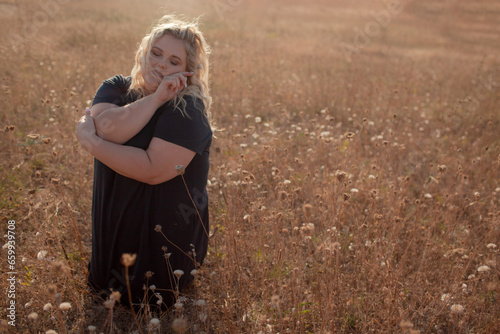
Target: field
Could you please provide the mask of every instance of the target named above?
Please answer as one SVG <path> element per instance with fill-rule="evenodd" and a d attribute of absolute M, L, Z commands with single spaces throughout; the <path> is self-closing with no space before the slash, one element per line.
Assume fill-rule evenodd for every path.
<path fill-rule="evenodd" d="M 500 331 L 500 46 L 499 1 L 323 0 L 220 0 L 120 1 L 22 0 L 0 2 L 1 153 L 0 212 L 3 239 L 0 311 L 1 333 L 89 333 L 94 325 L 98 333 L 486 333 Z M 119 73 L 129 75 L 138 43 L 155 19 L 172 12 L 199 19 L 211 48 L 211 90 L 216 131 L 212 147 L 209 189 L 211 217 L 209 253 L 192 288 L 180 295 L 183 306 L 162 315 L 151 309 L 135 320 L 128 309 L 92 303 L 85 286 L 91 247 L 91 213 L 93 158 L 79 147 L 74 135 L 76 124 L 102 80 Z M 15 314 L 8 310 L 15 301 Z"/>

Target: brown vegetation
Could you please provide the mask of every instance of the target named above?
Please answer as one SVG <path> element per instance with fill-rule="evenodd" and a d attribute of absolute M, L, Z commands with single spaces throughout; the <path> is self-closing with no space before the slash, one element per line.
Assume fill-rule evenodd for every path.
<path fill-rule="evenodd" d="M 24 1 L 1 3 L 1 135 L 1 229 L 3 234 L 1 288 L 9 290 L 8 223 L 15 219 L 16 328 L 4 323 L 10 300 L 3 291 L 0 306 L 2 332 L 44 333 L 52 329 L 60 333 L 87 333 L 92 325 L 100 332 L 130 333 L 141 323 L 141 332 L 241 333 L 495 333 L 500 326 L 498 246 L 500 239 L 500 52 L 499 3 L 491 1 L 401 1 L 403 7 L 379 23 L 374 17 L 390 7 L 387 1 L 208 1 L 65 1 Z M 92 158 L 79 147 L 74 136 L 75 125 L 102 80 L 115 74 L 131 72 L 134 51 L 146 29 L 161 11 L 174 11 L 193 17 L 205 13 L 200 22 L 213 49 L 212 72 L 213 115 L 218 127 L 211 154 L 210 193 L 211 223 L 209 253 L 192 289 L 182 293 L 176 309 L 164 314 L 141 313 L 135 322 L 131 312 L 110 302 L 94 304 L 85 287 L 91 240 L 91 209 Z"/>

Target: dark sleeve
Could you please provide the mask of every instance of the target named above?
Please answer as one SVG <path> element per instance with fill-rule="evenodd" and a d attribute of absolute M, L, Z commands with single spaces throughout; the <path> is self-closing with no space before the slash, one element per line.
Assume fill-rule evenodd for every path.
<path fill-rule="evenodd" d="M 125 104 L 126 97 L 131 81 L 131 77 L 123 77 L 123 75 L 117 75 L 103 81 L 101 85 L 98 89 L 94 97 L 92 104 L 93 105 L 100 103 L 110 103 L 115 104 L 121 106 Z"/>
<path fill-rule="evenodd" d="M 212 136 L 212 132 L 207 118 L 204 112 L 204 106 L 201 100 L 189 96 L 185 96 L 186 106 L 184 115 L 179 109 L 175 109 L 171 106 L 167 107 L 160 115 L 156 124 L 154 132 L 154 137 L 156 137 L 188 149 L 197 153 L 202 154 L 206 147 Z M 179 107 L 183 106 L 180 103 Z"/>

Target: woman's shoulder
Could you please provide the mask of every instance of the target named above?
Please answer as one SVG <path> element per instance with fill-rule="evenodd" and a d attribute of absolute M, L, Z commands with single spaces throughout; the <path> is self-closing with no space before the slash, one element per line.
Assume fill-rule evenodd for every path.
<path fill-rule="evenodd" d="M 132 81 L 132 80 L 131 76 L 123 76 L 122 74 L 118 74 L 114 76 L 109 78 L 108 78 L 103 81 L 103 84 L 114 86 L 123 89 L 128 90 Z"/>

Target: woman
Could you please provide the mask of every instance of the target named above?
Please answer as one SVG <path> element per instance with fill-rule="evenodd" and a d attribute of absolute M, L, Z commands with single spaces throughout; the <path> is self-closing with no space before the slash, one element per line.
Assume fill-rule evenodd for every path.
<path fill-rule="evenodd" d="M 89 286 L 103 297 L 112 291 L 121 291 L 123 302 L 129 303 L 128 285 L 133 306 L 156 304 L 166 308 L 173 304 L 179 291 L 193 280 L 192 271 L 202 263 L 207 251 L 208 237 L 208 201 L 206 187 L 209 165 L 209 151 L 212 135 L 208 112 L 211 100 L 208 87 L 208 60 L 209 48 L 195 22 L 184 22 L 172 16 L 164 16 L 143 39 L 137 52 L 131 76 L 118 75 L 104 81 L 96 93 L 91 108 L 77 125 L 76 136 L 83 148 L 95 157 L 92 214 L 92 253 L 89 265 Z"/>

